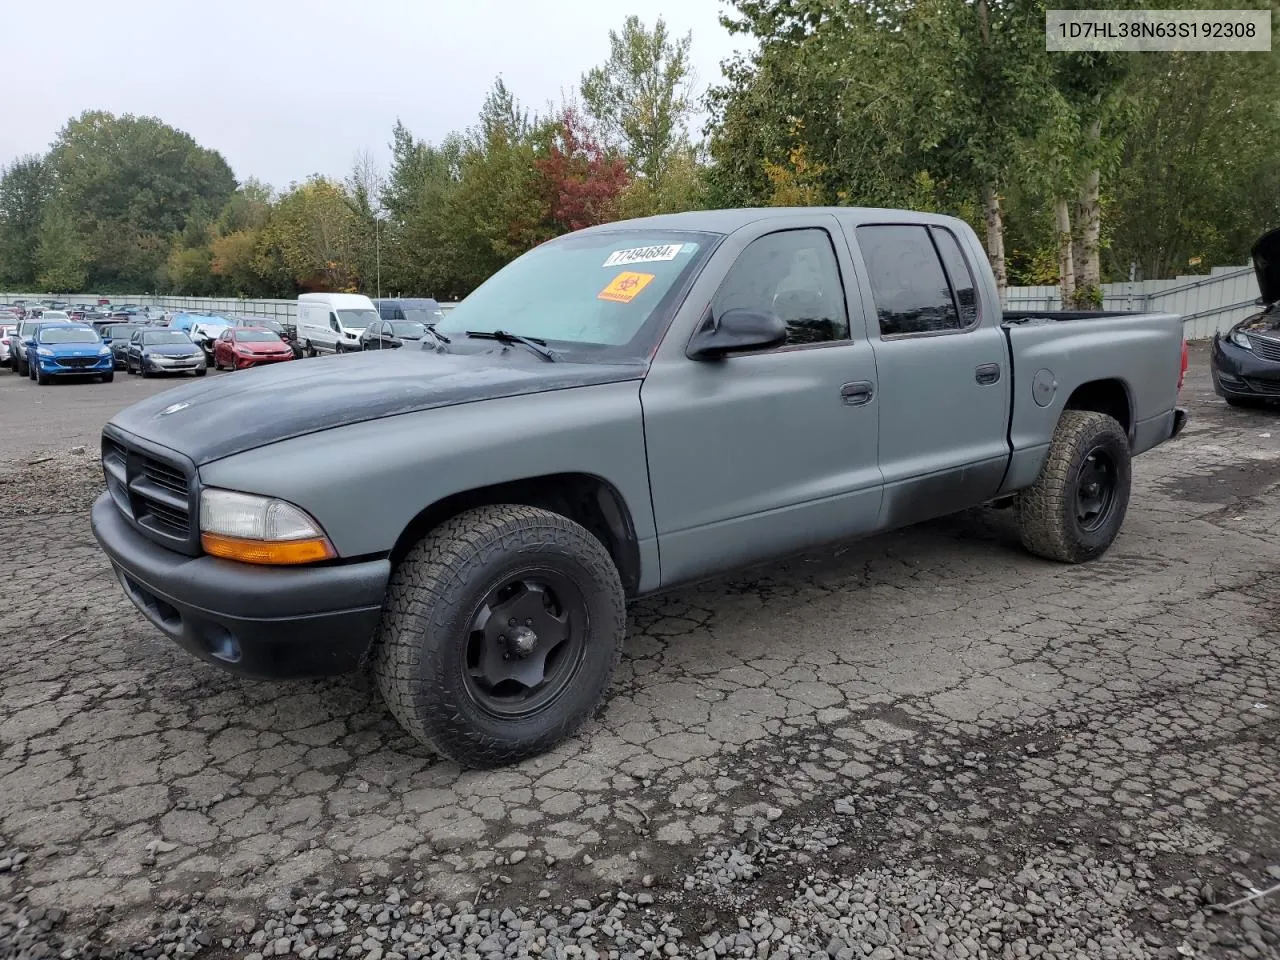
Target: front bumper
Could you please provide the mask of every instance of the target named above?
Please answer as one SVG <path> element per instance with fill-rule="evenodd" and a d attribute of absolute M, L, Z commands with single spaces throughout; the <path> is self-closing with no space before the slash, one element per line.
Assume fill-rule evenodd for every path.
<path fill-rule="evenodd" d="M 35 360 L 35 365 L 39 372 L 47 376 L 56 376 L 60 375 L 75 376 L 96 375 L 114 371 L 114 365 L 111 356 L 96 358 L 92 365 L 72 366 L 62 362 L 56 357 L 43 357 L 36 355 Z"/>
<path fill-rule="evenodd" d="M 1215 392 L 1222 397 L 1280 400 L 1280 362 L 1268 360 L 1259 357 L 1251 351 L 1238 346 L 1220 336 L 1213 340 L 1211 355 L 1211 373 Z"/>
<path fill-rule="evenodd" d="M 391 564 L 385 559 L 346 564 L 292 568 L 257 567 L 206 556 L 188 557 L 156 544 L 129 525 L 107 492 L 94 503 L 90 516 L 94 535 L 109 558 L 127 596 L 150 622 L 186 651 L 238 676 L 277 679 L 328 676 L 356 670 L 369 648 L 379 620 Z"/>
<path fill-rule="evenodd" d="M 235 356 L 235 366 L 239 369 L 246 369 L 252 367 L 265 365 L 295 360 L 295 357 L 292 352 L 290 354 L 278 356 L 255 356 L 251 357 Z"/>
<path fill-rule="evenodd" d="M 146 371 L 154 373 L 186 373 L 208 368 L 206 358 L 202 355 L 197 357 L 177 359 L 172 359 L 152 357 L 142 360 L 142 366 Z"/>

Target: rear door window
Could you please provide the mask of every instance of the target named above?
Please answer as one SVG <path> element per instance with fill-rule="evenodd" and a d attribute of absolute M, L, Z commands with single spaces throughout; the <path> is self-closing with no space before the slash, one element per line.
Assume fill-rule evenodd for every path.
<path fill-rule="evenodd" d="M 857 229 L 858 244 L 865 262 L 882 336 L 895 336 L 957 332 L 963 327 L 942 263 L 926 226 L 913 224 L 861 225 Z"/>

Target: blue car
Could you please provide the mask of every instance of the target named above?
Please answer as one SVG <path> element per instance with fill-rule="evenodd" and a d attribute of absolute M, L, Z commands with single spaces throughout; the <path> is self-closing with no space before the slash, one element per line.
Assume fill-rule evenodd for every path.
<path fill-rule="evenodd" d="M 35 371 L 31 361 L 34 356 L 36 336 L 41 329 L 53 326 L 63 326 L 74 325 L 68 320 L 56 320 L 28 319 L 20 326 L 17 336 L 17 356 L 12 358 L 12 368 L 20 375 L 35 380 Z M 13 342 L 11 338 L 11 352 Z"/>
<path fill-rule="evenodd" d="M 37 383 L 43 385 L 60 376 L 97 376 L 105 383 L 114 380 L 114 368 L 111 350 L 90 326 L 64 323 L 43 327 L 36 332 L 33 348 L 29 353 L 29 363 Z"/>

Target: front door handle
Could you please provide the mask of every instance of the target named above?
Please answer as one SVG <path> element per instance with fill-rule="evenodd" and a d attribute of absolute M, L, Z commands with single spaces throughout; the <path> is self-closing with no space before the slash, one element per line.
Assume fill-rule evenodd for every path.
<path fill-rule="evenodd" d="M 1001 374 L 1001 366 L 997 363 L 986 363 L 978 366 L 975 371 L 975 378 L 978 383 L 984 385 L 992 384 L 999 381 Z"/>
<path fill-rule="evenodd" d="M 844 403 L 848 405 L 864 405 L 872 399 L 874 391 L 873 383 L 866 381 L 857 381 L 843 384 L 841 390 L 841 396 Z"/>

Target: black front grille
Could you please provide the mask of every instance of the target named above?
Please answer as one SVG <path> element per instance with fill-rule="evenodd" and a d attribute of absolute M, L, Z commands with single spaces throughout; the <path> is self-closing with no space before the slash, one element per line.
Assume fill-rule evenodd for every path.
<path fill-rule="evenodd" d="M 95 366 L 98 362 L 98 358 L 94 357 L 65 357 L 61 358 L 55 358 L 58 365 L 63 367 L 72 368 L 83 368 Z"/>
<path fill-rule="evenodd" d="M 104 431 L 102 442 L 102 462 L 108 490 L 117 507 L 140 532 L 172 549 L 194 555 L 199 553 L 199 537 L 195 522 L 195 472 L 193 466 L 168 452 L 122 433 Z"/>
<path fill-rule="evenodd" d="M 1257 336 L 1249 335 L 1248 338 L 1254 353 L 1261 358 L 1274 361 L 1280 361 L 1280 340 Z"/>
<path fill-rule="evenodd" d="M 152 482 L 176 494 L 185 498 L 188 491 L 188 483 L 186 475 L 179 469 L 156 459 L 152 457 L 143 457 L 142 462 L 142 473 Z"/>
<path fill-rule="evenodd" d="M 1280 381 L 1268 381 L 1249 378 L 1245 378 L 1245 382 L 1253 392 L 1263 395 L 1270 396 L 1280 396 Z"/>

